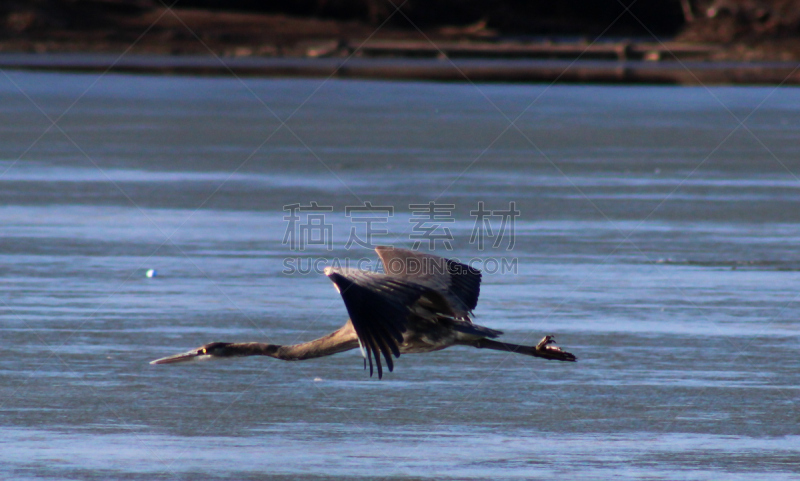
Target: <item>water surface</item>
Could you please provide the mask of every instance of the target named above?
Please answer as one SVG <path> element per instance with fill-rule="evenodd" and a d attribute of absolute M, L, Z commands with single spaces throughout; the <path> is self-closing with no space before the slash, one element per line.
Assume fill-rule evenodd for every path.
<path fill-rule="evenodd" d="M 693 88 L 494 85 L 8 73 L 0 75 L 0 323 L 4 352 L 0 359 L 0 461 L 13 479 L 328 479 L 332 478 L 451 479 L 796 479 L 800 471 L 798 316 L 800 221 L 799 150 L 800 90 L 781 88 Z M 375 258 L 371 250 L 346 246 L 352 228 L 363 238 L 364 228 L 346 209 L 366 203 L 395 209 L 375 226 L 386 231 L 371 242 L 408 247 L 419 230 L 412 204 L 451 204 L 444 224 L 453 236 L 451 252 L 437 241 L 437 252 L 475 263 L 486 271 L 475 321 L 505 331 L 508 341 L 532 344 L 548 333 L 580 358 L 574 365 L 460 347 L 424 355 L 403 355 L 382 381 L 369 378 L 356 351 L 296 364 L 258 358 L 177 366 L 150 366 L 148 361 L 217 340 L 259 340 L 283 344 L 309 340 L 341 326 L 347 311 L 328 280 L 312 271 L 331 262 Z M 287 205 L 328 206 L 329 246 L 287 246 Z M 497 248 L 470 243 L 480 202 L 489 210 L 518 209 L 513 232 Z M 498 273 L 489 260 L 506 261 L 511 268 Z M 496 235 L 500 217 L 489 219 Z"/>

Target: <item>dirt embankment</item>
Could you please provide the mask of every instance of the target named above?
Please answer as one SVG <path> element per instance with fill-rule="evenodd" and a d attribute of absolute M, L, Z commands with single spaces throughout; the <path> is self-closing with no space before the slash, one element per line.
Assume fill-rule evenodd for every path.
<path fill-rule="evenodd" d="M 595 39 L 655 43 L 669 40 L 710 46 L 704 60 L 800 60 L 800 0 L 677 0 L 661 2 L 633 2 L 629 11 L 618 0 L 566 0 L 559 3 L 515 0 L 463 2 L 452 0 L 409 0 L 396 12 L 386 0 L 311 0 L 290 2 L 241 0 L 181 0 L 165 3 L 159 0 L 6 0 L 0 7 L 0 52 L 85 52 L 174 54 L 214 54 L 224 56 L 298 57 L 343 55 L 365 41 L 452 42 L 469 41 L 490 46 L 499 42 L 591 44 Z"/>

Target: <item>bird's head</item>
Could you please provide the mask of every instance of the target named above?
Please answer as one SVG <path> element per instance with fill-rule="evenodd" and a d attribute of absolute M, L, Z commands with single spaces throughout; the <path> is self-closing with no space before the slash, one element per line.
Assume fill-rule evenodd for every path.
<path fill-rule="evenodd" d="M 165 364 L 187 362 L 213 359 L 231 357 L 238 355 L 238 353 L 230 347 L 233 343 L 219 342 L 212 342 L 186 352 L 173 355 L 151 361 L 150 364 Z"/>

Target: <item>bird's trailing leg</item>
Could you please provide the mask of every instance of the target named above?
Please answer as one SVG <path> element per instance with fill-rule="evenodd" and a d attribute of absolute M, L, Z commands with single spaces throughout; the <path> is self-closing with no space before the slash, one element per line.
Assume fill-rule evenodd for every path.
<path fill-rule="evenodd" d="M 526 346 L 496 341 L 488 339 L 481 339 L 469 344 L 478 348 L 483 348 L 503 351 L 528 355 L 543 358 L 550 360 L 569 361 L 573 362 L 577 359 L 574 355 L 559 348 L 554 345 L 555 341 L 553 336 L 549 335 L 543 338 L 536 346 Z"/>

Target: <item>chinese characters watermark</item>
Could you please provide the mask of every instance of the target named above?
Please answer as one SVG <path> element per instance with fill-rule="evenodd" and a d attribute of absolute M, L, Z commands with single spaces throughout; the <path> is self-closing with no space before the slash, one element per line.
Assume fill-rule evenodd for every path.
<path fill-rule="evenodd" d="M 391 247 L 405 238 L 412 246 L 412 250 L 442 250 L 451 251 L 459 228 L 466 238 L 464 220 L 457 222 L 455 204 L 430 202 L 409 204 L 407 210 L 389 205 L 374 205 L 368 201 L 360 205 L 352 205 L 344 207 L 344 217 L 336 213 L 333 206 L 312 201 L 307 204 L 296 203 L 283 206 L 286 229 L 281 243 L 291 251 L 301 253 L 311 248 L 332 251 L 335 243 L 334 234 L 348 232 L 344 249 L 374 249 L 380 245 Z M 488 209 L 484 201 L 478 201 L 476 209 L 469 210 L 472 226 L 469 237 L 469 244 L 481 252 L 488 248 L 512 251 L 516 244 L 516 220 L 522 215 L 513 201 L 500 208 Z M 321 273 L 325 267 L 353 267 L 361 269 L 377 269 L 377 265 L 368 258 L 356 259 L 329 259 L 325 257 L 313 258 L 305 256 L 284 259 L 284 273 Z M 518 265 L 516 257 L 489 257 L 466 259 L 462 263 L 487 273 L 516 272 Z M 397 215 L 407 220 L 407 224 L 395 222 Z M 456 259 L 445 253 L 445 258 Z"/>
<path fill-rule="evenodd" d="M 389 219 L 394 216 L 394 207 L 390 206 L 374 206 L 369 202 L 365 202 L 363 206 L 345 206 L 345 216 L 351 219 L 351 223 L 364 224 L 364 238 L 359 237 L 356 226 L 351 226 L 349 237 L 344 247 L 349 250 L 354 244 L 365 248 L 372 249 L 377 246 L 373 242 L 374 236 L 389 235 L 389 230 L 375 227 L 372 224 L 379 223 L 387 223 Z"/>
<path fill-rule="evenodd" d="M 451 230 L 447 227 L 442 226 L 442 224 L 450 223 L 454 223 L 453 211 L 455 208 L 455 204 L 439 204 L 432 201 L 426 204 L 410 204 L 409 208 L 412 212 L 412 218 L 408 221 L 415 224 L 412 228 L 412 232 L 409 236 L 409 239 L 414 240 L 412 250 L 418 250 L 423 240 L 428 242 L 428 250 L 435 250 L 436 245 L 436 241 L 441 241 L 444 247 L 449 251 L 453 250 L 451 242 L 454 240 Z"/>
<path fill-rule="evenodd" d="M 515 243 L 515 219 L 520 216 L 521 212 L 516 209 L 516 203 L 511 201 L 507 210 L 485 210 L 483 201 L 479 201 L 477 210 L 470 211 L 470 215 L 476 218 L 469 241 L 470 244 L 476 244 L 479 251 L 485 250 L 485 238 L 493 239 L 492 247 L 496 249 L 502 245 L 504 239 L 508 234 L 508 239 L 506 249 L 508 251 L 513 250 Z M 496 217 L 500 217 L 500 225 L 493 230 L 491 220 Z"/>
<path fill-rule="evenodd" d="M 282 243 L 284 245 L 288 245 L 291 251 L 304 251 L 307 246 L 324 246 L 329 251 L 333 249 L 332 240 L 332 224 L 327 224 L 325 214 L 333 211 L 333 206 L 321 206 L 312 201 L 307 207 L 298 203 L 284 206 L 283 211 L 290 211 L 289 215 L 282 217 L 288 222 Z"/>

